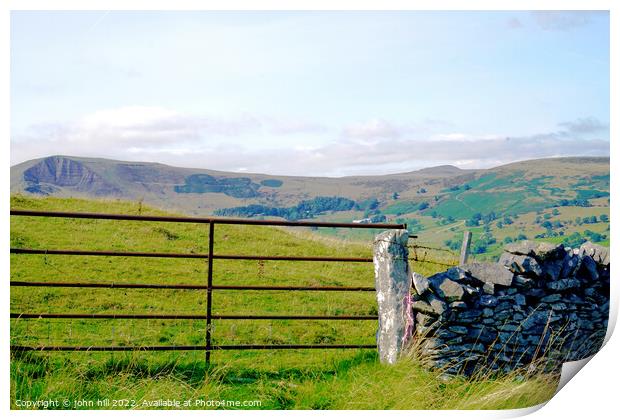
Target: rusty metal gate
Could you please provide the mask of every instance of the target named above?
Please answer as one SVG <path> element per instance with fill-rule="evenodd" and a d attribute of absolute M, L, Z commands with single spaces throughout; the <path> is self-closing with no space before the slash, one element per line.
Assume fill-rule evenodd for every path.
<path fill-rule="evenodd" d="M 132 289 L 171 289 L 206 290 L 206 313 L 193 315 L 159 314 L 95 314 L 75 313 L 71 314 L 45 313 L 10 313 L 11 318 L 34 319 L 168 319 L 205 320 L 205 345 L 161 346 L 29 346 L 11 345 L 11 351 L 123 351 L 146 350 L 156 351 L 179 350 L 204 350 L 206 363 L 210 364 L 211 352 L 218 350 L 320 349 L 376 348 L 376 344 L 264 344 L 212 345 L 213 320 L 340 320 L 344 321 L 377 320 L 376 316 L 319 315 L 315 316 L 273 315 L 240 315 L 212 313 L 214 290 L 308 291 L 353 292 L 365 291 L 374 292 L 374 287 L 318 286 L 220 285 L 213 282 L 213 262 L 218 259 L 229 260 L 253 260 L 266 261 L 271 260 L 370 263 L 373 258 L 345 257 L 298 256 L 247 255 L 218 254 L 214 252 L 214 233 L 216 224 L 272 226 L 344 228 L 363 229 L 407 229 L 407 224 L 372 223 L 368 224 L 240 219 L 154 216 L 14 210 L 10 211 L 11 216 L 45 217 L 64 218 L 117 220 L 209 224 L 208 254 L 182 253 L 132 252 L 10 248 L 12 254 L 30 254 L 161 258 L 189 258 L 206 260 L 208 265 L 206 284 L 199 285 L 179 284 L 127 284 L 80 282 L 11 281 L 9 286 L 16 287 L 121 288 Z"/>

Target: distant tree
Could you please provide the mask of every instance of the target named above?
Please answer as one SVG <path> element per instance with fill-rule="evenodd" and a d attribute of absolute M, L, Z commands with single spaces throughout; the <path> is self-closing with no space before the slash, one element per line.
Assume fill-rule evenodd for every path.
<path fill-rule="evenodd" d="M 556 208 L 555 207 L 552 211 L 552 214 L 555 216 L 560 215 L 560 211 Z"/>
<path fill-rule="evenodd" d="M 512 243 L 513 241 L 512 237 L 508 236 L 504 238 L 503 243 L 506 244 Z"/>
<path fill-rule="evenodd" d="M 606 239 L 606 235 L 591 231 L 592 230 L 587 230 L 583 233 L 593 242 L 600 242 Z"/>
<path fill-rule="evenodd" d="M 455 239 L 449 239 L 444 241 L 444 245 L 450 249 L 452 250 L 456 250 L 460 248 L 460 244 L 459 240 Z"/>
<path fill-rule="evenodd" d="M 376 198 L 371 198 L 358 203 L 359 207 L 365 210 L 374 210 L 378 208 L 380 203 L 378 199 Z"/>
<path fill-rule="evenodd" d="M 490 212 L 489 214 L 485 215 L 482 216 L 482 219 L 483 223 L 487 224 L 496 219 L 497 218 L 495 212 Z"/>
<path fill-rule="evenodd" d="M 379 214 L 375 214 L 377 215 L 373 215 L 370 219 L 371 219 L 371 223 L 383 223 L 387 221 L 387 217 L 385 215 Z"/>
<path fill-rule="evenodd" d="M 400 196 L 398 192 L 394 192 L 392 195 L 392 199 L 396 200 L 399 199 Z"/>
<path fill-rule="evenodd" d="M 504 225 L 502 221 L 498 221 L 497 224 L 497 228 L 501 229 L 505 226 Z"/>
<path fill-rule="evenodd" d="M 221 209 L 216 210 L 215 214 L 219 216 L 239 216 L 244 217 L 267 216 L 273 216 L 282 217 L 291 220 L 295 220 L 303 218 L 311 218 L 326 211 L 347 211 L 359 208 L 356 202 L 344 197 L 316 197 L 311 200 L 305 200 L 293 207 L 271 207 L 254 204 L 246 206 Z"/>
<path fill-rule="evenodd" d="M 593 206 L 592 205 L 587 199 L 575 199 L 571 200 L 565 199 L 561 199 L 557 204 L 557 205 L 562 207 L 567 206 L 589 207 Z"/>
<path fill-rule="evenodd" d="M 480 213 L 475 213 L 471 218 L 466 221 L 466 226 L 479 226 L 480 222 L 482 218 L 482 214 Z"/>
<path fill-rule="evenodd" d="M 511 217 L 507 215 L 505 217 L 504 215 L 503 222 L 504 224 L 509 225 L 513 224 L 513 221 Z"/>
<path fill-rule="evenodd" d="M 609 222 L 609 217 L 605 214 L 601 214 L 599 217 L 599 218 L 601 222 L 605 222 L 605 223 Z"/>
<path fill-rule="evenodd" d="M 567 236 L 563 239 L 563 243 L 567 246 L 571 248 L 576 248 L 586 241 L 586 239 L 582 237 L 580 233 L 578 232 L 574 232 L 574 233 L 568 236 Z"/>
<path fill-rule="evenodd" d="M 546 229 L 551 230 L 553 227 L 552 223 L 549 221 L 544 221 L 541 225 L 542 227 Z"/>
<path fill-rule="evenodd" d="M 487 246 L 485 242 L 481 241 L 477 241 L 473 244 L 472 249 L 472 253 L 475 254 L 482 254 L 486 252 L 487 248 Z"/>
<path fill-rule="evenodd" d="M 517 240 L 527 240 L 527 236 L 525 234 L 521 233 L 517 236 Z"/>
<path fill-rule="evenodd" d="M 424 202 L 420 203 L 418 208 L 420 211 L 424 210 L 429 207 L 429 203 L 427 202 Z"/>

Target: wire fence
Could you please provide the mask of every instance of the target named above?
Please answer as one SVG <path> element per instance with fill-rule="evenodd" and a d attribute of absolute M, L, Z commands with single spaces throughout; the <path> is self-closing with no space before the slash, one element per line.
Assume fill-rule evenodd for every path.
<path fill-rule="evenodd" d="M 409 260 L 412 261 L 446 267 L 451 267 L 459 264 L 459 255 L 449 249 L 433 247 L 414 243 L 407 246 L 410 249 Z M 441 261 L 438 261 L 434 255 L 428 256 L 433 252 L 441 252 L 447 257 Z"/>

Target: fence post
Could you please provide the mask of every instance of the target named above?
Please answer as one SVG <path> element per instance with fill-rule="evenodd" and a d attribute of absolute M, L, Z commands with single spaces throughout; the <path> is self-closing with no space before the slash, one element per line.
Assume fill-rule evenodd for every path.
<path fill-rule="evenodd" d="M 379 356 L 381 362 L 391 364 L 395 363 L 399 354 L 410 336 L 413 325 L 411 310 L 411 304 L 410 289 L 411 281 L 409 273 L 407 241 L 408 237 L 408 230 L 386 230 L 375 237 L 373 249 L 373 257 L 378 306 L 378 317 L 379 325 L 376 337 Z"/>
<path fill-rule="evenodd" d="M 214 236 L 214 221 L 209 221 L 209 236 L 208 259 L 207 299 L 206 318 L 206 329 L 205 340 L 206 344 L 205 363 L 205 374 L 210 364 L 211 345 L 212 323 L 212 297 L 213 275 L 213 258 Z"/>
<path fill-rule="evenodd" d="M 472 235 L 473 234 L 469 231 L 465 231 L 464 233 L 462 246 L 460 256 L 459 264 L 462 265 L 466 264 L 469 255 L 469 251 Z"/>

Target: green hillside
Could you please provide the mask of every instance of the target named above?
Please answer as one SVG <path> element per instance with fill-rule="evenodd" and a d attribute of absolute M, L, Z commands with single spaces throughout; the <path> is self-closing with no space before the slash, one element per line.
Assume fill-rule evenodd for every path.
<path fill-rule="evenodd" d="M 177 213 L 192 215 L 213 215 L 252 218 L 278 218 L 292 220 L 354 221 L 395 221 L 408 224 L 411 233 L 418 235 L 424 244 L 457 250 L 465 229 L 473 232 L 473 253 L 480 259 L 496 257 L 505 243 L 524 238 L 549 242 L 563 242 L 574 247 L 587 240 L 605 245 L 609 244 L 609 212 L 610 178 L 609 157 L 578 157 L 543 159 L 519 162 L 488 169 L 464 170 L 451 166 L 443 166 L 398 174 L 336 178 L 227 173 L 204 169 L 178 168 L 150 162 L 126 162 L 92 158 L 52 156 L 22 163 L 11 168 L 11 191 L 33 197 L 61 197 L 118 199 L 138 201 Z M 372 240 L 372 232 L 317 229 L 318 234 L 358 241 Z"/>
<path fill-rule="evenodd" d="M 66 399 L 72 401 L 92 401 L 106 399 L 129 399 L 140 409 L 156 399 L 261 400 L 261 408 L 420 408 L 517 408 L 542 403 L 552 396 L 559 378 L 545 375 L 533 377 L 519 374 L 474 379 L 442 378 L 440 372 L 425 370 L 414 356 L 390 368 L 379 364 L 374 350 L 282 350 L 278 351 L 223 351 L 214 353 L 210 369 L 205 369 L 204 352 L 79 352 L 14 352 L 11 356 L 11 400 L 13 409 L 17 400 Z M 208 227 L 203 225 L 121 221 L 19 217 L 11 216 L 11 246 L 25 248 L 205 253 L 208 246 Z M 200 320 L 83 320 L 11 319 L 11 344 L 31 345 L 203 345 L 206 323 Z M 11 281 L 77 281 L 206 284 L 206 261 L 125 257 L 93 257 L 11 254 Z M 98 289 L 11 287 L 11 313 L 162 313 L 205 314 L 205 291 L 134 289 Z M 337 293 L 333 292 L 214 291 L 213 313 L 242 314 L 376 315 L 375 295 L 370 292 Z M 214 284 L 332 285 L 373 286 L 373 264 L 353 263 L 215 260 Z M 214 344 L 373 343 L 377 323 L 373 321 L 215 321 Z M 370 243 L 326 238 L 308 230 L 217 225 L 215 239 L 216 253 L 242 254 L 370 256 Z M 11 209 L 25 209 L 136 214 L 167 214 L 135 202 L 49 198 L 37 199 L 20 195 L 11 197 Z M 435 265 L 414 263 L 414 270 L 428 274 L 440 269 Z"/>

